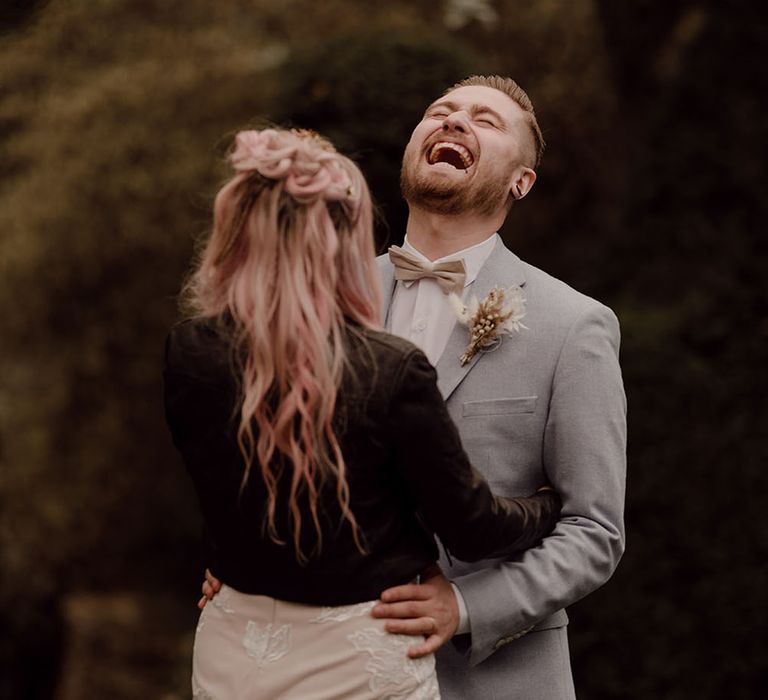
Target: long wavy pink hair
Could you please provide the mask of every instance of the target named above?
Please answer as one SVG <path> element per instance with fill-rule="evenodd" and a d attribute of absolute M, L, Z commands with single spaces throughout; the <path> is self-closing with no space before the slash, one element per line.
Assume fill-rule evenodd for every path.
<path fill-rule="evenodd" d="M 343 516 L 351 525 L 358 547 L 363 551 L 356 519 L 350 509 L 345 464 L 332 424 L 340 381 L 346 360 L 343 338 L 350 321 L 365 328 L 379 328 L 380 290 L 374 255 L 371 200 L 365 180 L 355 164 L 335 151 L 331 144 L 312 132 L 268 129 L 238 132 L 228 160 L 236 173 L 215 196 L 213 230 L 186 288 L 187 299 L 198 316 L 231 316 L 237 329 L 235 347 L 242 352 L 242 403 L 237 438 L 245 465 L 241 488 L 247 483 L 253 463 L 258 465 L 269 495 L 265 523 L 270 538 L 282 544 L 275 520 L 278 477 L 289 474 L 292 538 L 299 561 L 308 559 L 299 545 L 303 519 L 298 497 L 305 494 L 317 538 L 316 552 L 322 544 L 318 497 L 320 486 L 332 477 Z"/>

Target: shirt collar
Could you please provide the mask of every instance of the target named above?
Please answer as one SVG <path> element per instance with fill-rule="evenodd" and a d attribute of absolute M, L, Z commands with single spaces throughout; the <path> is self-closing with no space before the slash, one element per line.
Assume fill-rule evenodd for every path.
<path fill-rule="evenodd" d="M 424 261 L 435 263 L 463 259 L 466 271 L 465 288 L 474 281 L 491 253 L 499 237 L 497 233 L 493 233 L 485 240 L 472 246 L 431 261 L 410 243 L 406 235 L 402 248 Z M 406 287 L 412 285 L 414 280 L 404 283 Z"/>

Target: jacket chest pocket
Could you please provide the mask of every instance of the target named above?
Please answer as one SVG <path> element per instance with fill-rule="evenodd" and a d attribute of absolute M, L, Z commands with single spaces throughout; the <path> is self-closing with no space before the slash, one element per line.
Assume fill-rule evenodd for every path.
<path fill-rule="evenodd" d="M 535 412 L 538 396 L 529 396 L 527 397 L 503 398 L 485 400 L 464 402 L 462 406 L 462 417 L 503 415 L 518 414 L 531 414 Z"/>

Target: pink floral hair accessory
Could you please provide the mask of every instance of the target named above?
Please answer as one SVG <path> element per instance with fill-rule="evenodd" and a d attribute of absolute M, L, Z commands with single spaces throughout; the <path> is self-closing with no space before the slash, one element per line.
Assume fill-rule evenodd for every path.
<path fill-rule="evenodd" d="M 339 155 L 329 143 L 313 132 L 303 130 L 285 131 L 266 129 L 261 131 L 252 130 L 239 132 L 236 136 L 235 145 L 230 157 L 230 161 L 234 169 L 240 172 L 255 171 L 267 178 L 277 181 L 284 181 L 285 190 L 299 202 L 309 203 L 320 198 L 326 201 L 343 201 L 353 196 L 349 174 L 343 166 Z"/>

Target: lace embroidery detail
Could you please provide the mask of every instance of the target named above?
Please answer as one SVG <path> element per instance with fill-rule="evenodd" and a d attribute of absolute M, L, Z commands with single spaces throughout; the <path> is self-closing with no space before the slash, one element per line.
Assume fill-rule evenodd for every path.
<path fill-rule="evenodd" d="M 205 689 L 201 687 L 194 676 L 192 678 L 192 684 L 193 700 L 214 700 L 213 696 L 208 693 Z"/>
<path fill-rule="evenodd" d="M 348 635 L 348 639 L 358 651 L 367 653 L 371 656 L 365 667 L 371 676 L 369 686 L 373 693 L 381 697 L 406 697 L 410 700 L 433 700 L 440 697 L 435 672 L 434 655 L 413 659 L 407 656 L 407 649 L 414 644 L 414 638 L 410 636 L 392 634 L 373 628 L 367 628 Z"/>
<path fill-rule="evenodd" d="M 212 598 L 210 602 L 213 606 L 225 613 L 230 614 L 235 613 L 235 610 L 230 606 L 232 597 L 231 589 L 224 587 Z"/>
<path fill-rule="evenodd" d="M 288 653 L 290 648 L 290 624 L 283 625 L 274 632 L 272 630 L 273 626 L 270 622 L 262 629 L 260 625 L 253 621 L 249 621 L 242 642 L 248 656 L 256 660 L 259 667 L 277 661 Z"/>
<path fill-rule="evenodd" d="M 207 616 L 208 606 L 207 604 L 201 612 L 198 621 L 196 628 L 196 633 L 200 633 L 203 628 L 204 628 Z"/>
<path fill-rule="evenodd" d="M 363 616 L 371 611 L 378 601 L 369 601 L 367 602 L 344 606 L 337 606 L 333 607 L 327 606 L 323 607 L 321 611 L 316 617 L 309 620 L 310 623 L 341 622 L 346 621 L 355 617 Z"/>

